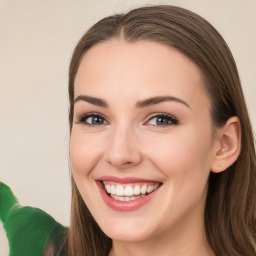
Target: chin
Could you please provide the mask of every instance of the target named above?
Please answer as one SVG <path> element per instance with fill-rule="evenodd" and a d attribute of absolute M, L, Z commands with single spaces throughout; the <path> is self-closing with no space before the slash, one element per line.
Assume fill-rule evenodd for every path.
<path fill-rule="evenodd" d="M 120 230 L 111 230 L 111 231 L 104 233 L 113 240 L 125 242 L 140 242 L 148 239 L 149 238 L 149 234 L 145 233 L 146 232 L 141 232 L 137 230 L 122 230 L 120 233 Z"/>
<path fill-rule="evenodd" d="M 139 242 L 145 240 L 147 240 L 151 235 L 153 233 L 152 228 L 147 227 L 142 225 L 142 220 L 140 220 L 140 224 L 137 224 L 136 221 L 128 221 L 127 218 L 125 222 L 125 220 L 117 222 L 116 223 L 116 220 L 114 224 L 109 224 L 107 221 L 108 224 L 100 226 L 104 233 L 113 240 L 116 240 L 126 242 Z"/>

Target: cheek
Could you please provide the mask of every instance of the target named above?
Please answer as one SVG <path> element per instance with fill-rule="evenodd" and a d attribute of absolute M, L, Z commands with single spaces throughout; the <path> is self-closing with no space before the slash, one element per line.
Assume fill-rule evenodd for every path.
<path fill-rule="evenodd" d="M 87 136 L 84 136 L 74 131 L 71 135 L 70 144 L 70 156 L 72 168 L 72 172 L 76 175 L 78 175 L 89 174 L 96 164 L 102 153 L 102 150 L 98 142 Z"/>
<path fill-rule="evenodd" d="M 70 140 L 70 157 L 73 177 L 75 181 L 77 187 L 85 203 L 89 209 L 97 209 L 96 201 L 94 200 L 94 196 L 92 192 L 93 190 L 97 190 L 96 185 L 93 178 L 91 174 L 93 170 L 97 164 L 101 155 L 101 151 L 99 146 L 98 148 L 98 143 L 92 138 L 93 136 L 84 135 L 82 132 L 78 132 L 74 129 L 72 132 Z"/>
<path fill-rule="evenodd" d="M 187 130 L 186 133 L 179 133 L 171 134 L 168 136 L 158 137 L 156 142 L 152 140 L 145 148 L 147 149 L 147 154 L 151 159 L 166 176 L 171 176 L 173 177 L 185 175 L 193 175 L 205 173 L 208 175 L 210 170 L 211 156 L 211 138 L 210 133 L 203 134 L 196 131 L 190 130 L 192 131 Z"/>
<path fill-rule="evenodd" d="M 178 218 L 198 207 L 202 209 L 207 191 L 207 183 L 210 171 L 211 155 L 211 137 L 207 134 L 203 135 L 195 132 L 187 132 L 187 133 L 171 135 L 162 139 L 158 138 L 158 141 L 151 141 L 147 153 L 151 158 L 151 162 L 165 175 L 165 198 L 161 203 L 162 207 L 166 209 L 166 216 L 162 219 L 167 219 L 171 212 L 175 218 Z"/>

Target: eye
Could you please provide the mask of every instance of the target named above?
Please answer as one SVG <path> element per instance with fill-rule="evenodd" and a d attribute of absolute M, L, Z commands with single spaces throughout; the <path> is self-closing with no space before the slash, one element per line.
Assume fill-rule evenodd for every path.
<path fill-rule="evenodd" d="M 177 125 L 178 123 L 178 122 L 177 118 L 176 118 L 171 115 L 164 113 L 160 114 L 154 116 L 150 118 L 147 122 L 148 125 L 159 126 L 164 126 Z"/>
<path fill-rule="evenodd" d="M 80 117 L 78 121 L 75 123 L 80 124 L 81 124 L 81 123 L 85 125 L 91 126 L 104 125 L 109 123 L 105 120 L 105 118 L 99 114 L 95 113 L 89 113 L 91 114 L 86 114 Z"/>

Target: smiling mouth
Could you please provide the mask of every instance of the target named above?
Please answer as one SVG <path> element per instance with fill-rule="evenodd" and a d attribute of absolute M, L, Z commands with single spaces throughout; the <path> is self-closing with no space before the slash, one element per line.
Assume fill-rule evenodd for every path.
<path fill-rule="evenodd" d="M 120 201 L 132 201 L 146 196 L 150 194 L 159 188 L 161 184 L 159 182 L 153 183 L 154 182 L 149 183 L 125 184 L 119 184 L 115 182 L 107 181 L 102 181 L 104 187 L 106 192 L 109 196 L 115 200 Z"/>

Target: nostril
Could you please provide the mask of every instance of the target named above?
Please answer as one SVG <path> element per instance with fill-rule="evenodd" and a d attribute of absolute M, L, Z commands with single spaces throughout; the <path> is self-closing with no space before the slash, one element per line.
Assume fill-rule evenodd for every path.
<path fill-rule="evenodd" d="M 120 167 L 124 167 L 133 165 L 134 163 L 131 161 L 123 161 L 125 162 L 113 160 L 112 161 L 109 159 L 108 158 L 107 163 L 109 163 L 111 165 L 115 165 Z"/>
<path fill-rule="evenodd" d="M 121 165 L 131 165 L 133 163 L 131 162 L 126 162 Z"/>

